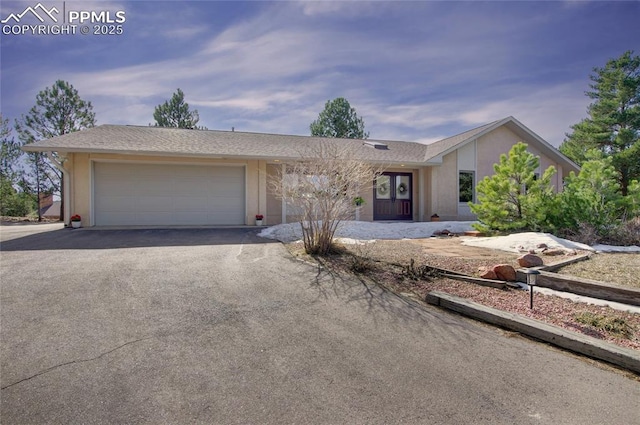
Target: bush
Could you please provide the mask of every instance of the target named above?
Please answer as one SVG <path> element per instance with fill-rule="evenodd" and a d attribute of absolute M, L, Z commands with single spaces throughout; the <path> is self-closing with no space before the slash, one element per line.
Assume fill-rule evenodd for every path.
<path fill-rule="evenodd" d="M 34 196 L 24 192 L 17 192 L 9 180 L 2 178 L 0 182 L 0 215 L 12 217 L 25 217 L 32 213 L 37 208 Z"/>
<path fill-rule="evenodd" d="M 486 177 L 477 184 L 478 203 L 469 203 L 471 210 L 477 217 L 481 224 L 473 226 L 478 230 L 485 232 L 489 230 L 544 230 L 549 227 L 546 217 L 547 204 L 553 200 L 553 192 L 550 182 L 556 168 L 549 167 L 539 179 L 535 174 L 539 166 L 539 158 L 526 151 L 527 147 L 525 143 L 520 142 L 513 146 L 507 155 L 501 155 L 499 164 L 494 164 L 495 175 Z"/>
<path fill-rule="evenodd" d="M 476 214 L 481 224 L 473 226 L 482 232 L 520 230 L 552 232 L 589 245 L 599 242 L 626 245 L 639 243 L 638 216 L 640 212 L 640 183 L 634 180 L 629 184 L 626 197 L 622 195 L 618 175 L 611 158 L 604 158 L 599 151 L 591 151 L 587 153 L 588 160 L 583 164 L 579 174 L 572 173 L 566 177 L 564 190 L 558 194 L 554 193 L 550 184 L 551 177 L 555 171 L 552 167 L 546 170 L 541 179 L 534 179 L 534 173 L 539 163 L 538 158 L 526 151 L 526 144 L 519 143 L 511 149 L 508 156 L 502 155 L 499 164 L 494 165 L 495 174 L 478 182 L 478 204 L 470 204 L 472 212 Z"/>
<path fill-rule="evenodd" d="M 612 245 L 621 246 L 628 246 L 635 245 L 640 246 L 640 217 L 635 217 L 631 219 L 623 221 L 612 229 L 608 235 L 600 239 L 600 242 Z"/>

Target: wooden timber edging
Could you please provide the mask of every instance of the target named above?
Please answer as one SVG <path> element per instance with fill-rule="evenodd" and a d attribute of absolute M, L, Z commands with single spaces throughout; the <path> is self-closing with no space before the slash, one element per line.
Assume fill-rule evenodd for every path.
<path fill-rule="evenodd" d="M 441 276 L 451 279 L 459 280 L 468 282 L 499 289 L 503 289 L 507 286 L 504 281 L 479 278 L 474 277 L 460 274 L 440 273 Z"/>
<path fill-rule="evenodd" d="M 523 316 L 495 309 L 455 296 L 438 291 L 431 291 L 426 298 L 427 303 L 438 306 L 481 321 L 505 328 L 580 354 L 616 365 L 640 374 L 640 352 L 629 348 L 622 347 L 594 338 L 551 325 Z"/>
<path fill-rule="evenodd" d="M 537 278 L 536 285 L 554 290 L 576 294 L 604 300 L 637 306 L 640 306 L 640 290 L 628 287 L 624 287 L 604 282 L 568 275 L 563 275 L 539 269 L 540 273 Z M 526 284 L 526 276 L 522 268 L 517 271 L 517 280 Z"/>
<path fill-rule="evenodd" d="M 482 286 L 492 287 L 494 288 L 503 289 L 507 286 L 507 282 L 499 280 L 495 280 L 480 278 L 472 276 L 459 272 L 437 267 L 432 266 L 428 265 L 429 268 L 434 271 L 440 276 L 445 277 L 451 279 L 464 281 L 481 285 Z"/>
<path fill-rule="evenodd" d="M 554 272 L 559 269 L 570 264 L 590 259 L 593 254 L 594 253 L 590 252 L 576 256 L 574 256 L 556 263 L 542 266 L 536 267 L 538 270 L 542 270 L 550 272 Z"/>

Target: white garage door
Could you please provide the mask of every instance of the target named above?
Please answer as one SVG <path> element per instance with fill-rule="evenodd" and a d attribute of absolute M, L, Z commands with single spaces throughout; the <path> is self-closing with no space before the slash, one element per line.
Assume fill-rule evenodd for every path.
<path fill-rule="evenodd" d="M 245 210 L 245 167 L 228 166 L 161 165 L 155 164 L 133 164 L 97 162 L 94 165 L 94 195 L 95 223 L 100 226 L 111 225 L 239 225 L 244 224 Z"/>

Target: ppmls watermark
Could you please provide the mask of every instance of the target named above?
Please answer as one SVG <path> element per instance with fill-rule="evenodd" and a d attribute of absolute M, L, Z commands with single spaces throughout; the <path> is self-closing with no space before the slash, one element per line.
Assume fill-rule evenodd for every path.
<path fill-rule="evenodd" d="M 122 10 L 113 11 L 109 10 L 85 10 L 67 9 L 67 2 L 62 2 L 61 8 L 54 6 L 49 8 L 38 2 L 34 7 L 30 5 L 18 13 L 11 13 L 0 21 L 2 25 L 2 34 L 7 35 L 73 35 L 77 34 L 86 35 L 119 35 L 124 33 L 124 24 L 126 20 L 126 13 Z"/>

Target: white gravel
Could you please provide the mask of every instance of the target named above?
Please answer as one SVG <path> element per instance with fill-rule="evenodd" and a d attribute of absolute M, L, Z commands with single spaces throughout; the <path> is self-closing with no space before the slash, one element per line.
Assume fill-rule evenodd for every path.
<path fill-rule="evenodd" d="M 526 232 L 522 233 L 518 233 L 505 236 L 472 238 L 464 238 L 462 242 L 463 245 L 489 248 L 518 253 L 538 249 L 541 244 L 546 245 L 549 249 L 580 250 L 586 250 L 593 251 L 594 249 L 588 245 L 563 239 L 547 233 Z"/>
<path fill-rule="evenodd" d="M 344 221 L 339 226 L 336 236 L 342 244 L 355 243 L 380 239 L 409 239 L 428 238 L 444 230 L 458 234 L 473 230 L 471 221 L 415 222 L 380 222 Z M 464 245 L 482 247 L 518 253 L 536 249 L 539 244 L 544 244 L 551 249 L 558 248 L 568 250 L 585 250 L 603 252 L 623 252 L 640 253 L 640 247 L 635 246 L 625 247 L 602 245 L 591 246 L 563 239 L 547 233 L 525 232 L 512 234 L 507 236 L 489 237 L 466 237 L 461 239 Z M 302 239 L 300 223 L 289 223 L 269 227 L 262 230 L 258 235 L 262 237 L 287 242 L 292 242 Z"/>
<path fill-rule="evenodd" d="M 367 240 L 386 239 L 413 239 L 430 237 L 436 232 L 447 230 L 453 233 L 461 233 L 472 230 L 471 222 L 446 221 L 442 222 L 375 222 L 353 221 L 345 221 L 340 223 L 336 236 L 344 243 Z M 260 232 L 259 236 L 266 238 L 279 240 L 283 242 L 291 242 L 302 239 L 300 223 L 289 223 L 269 227 Z"/>

